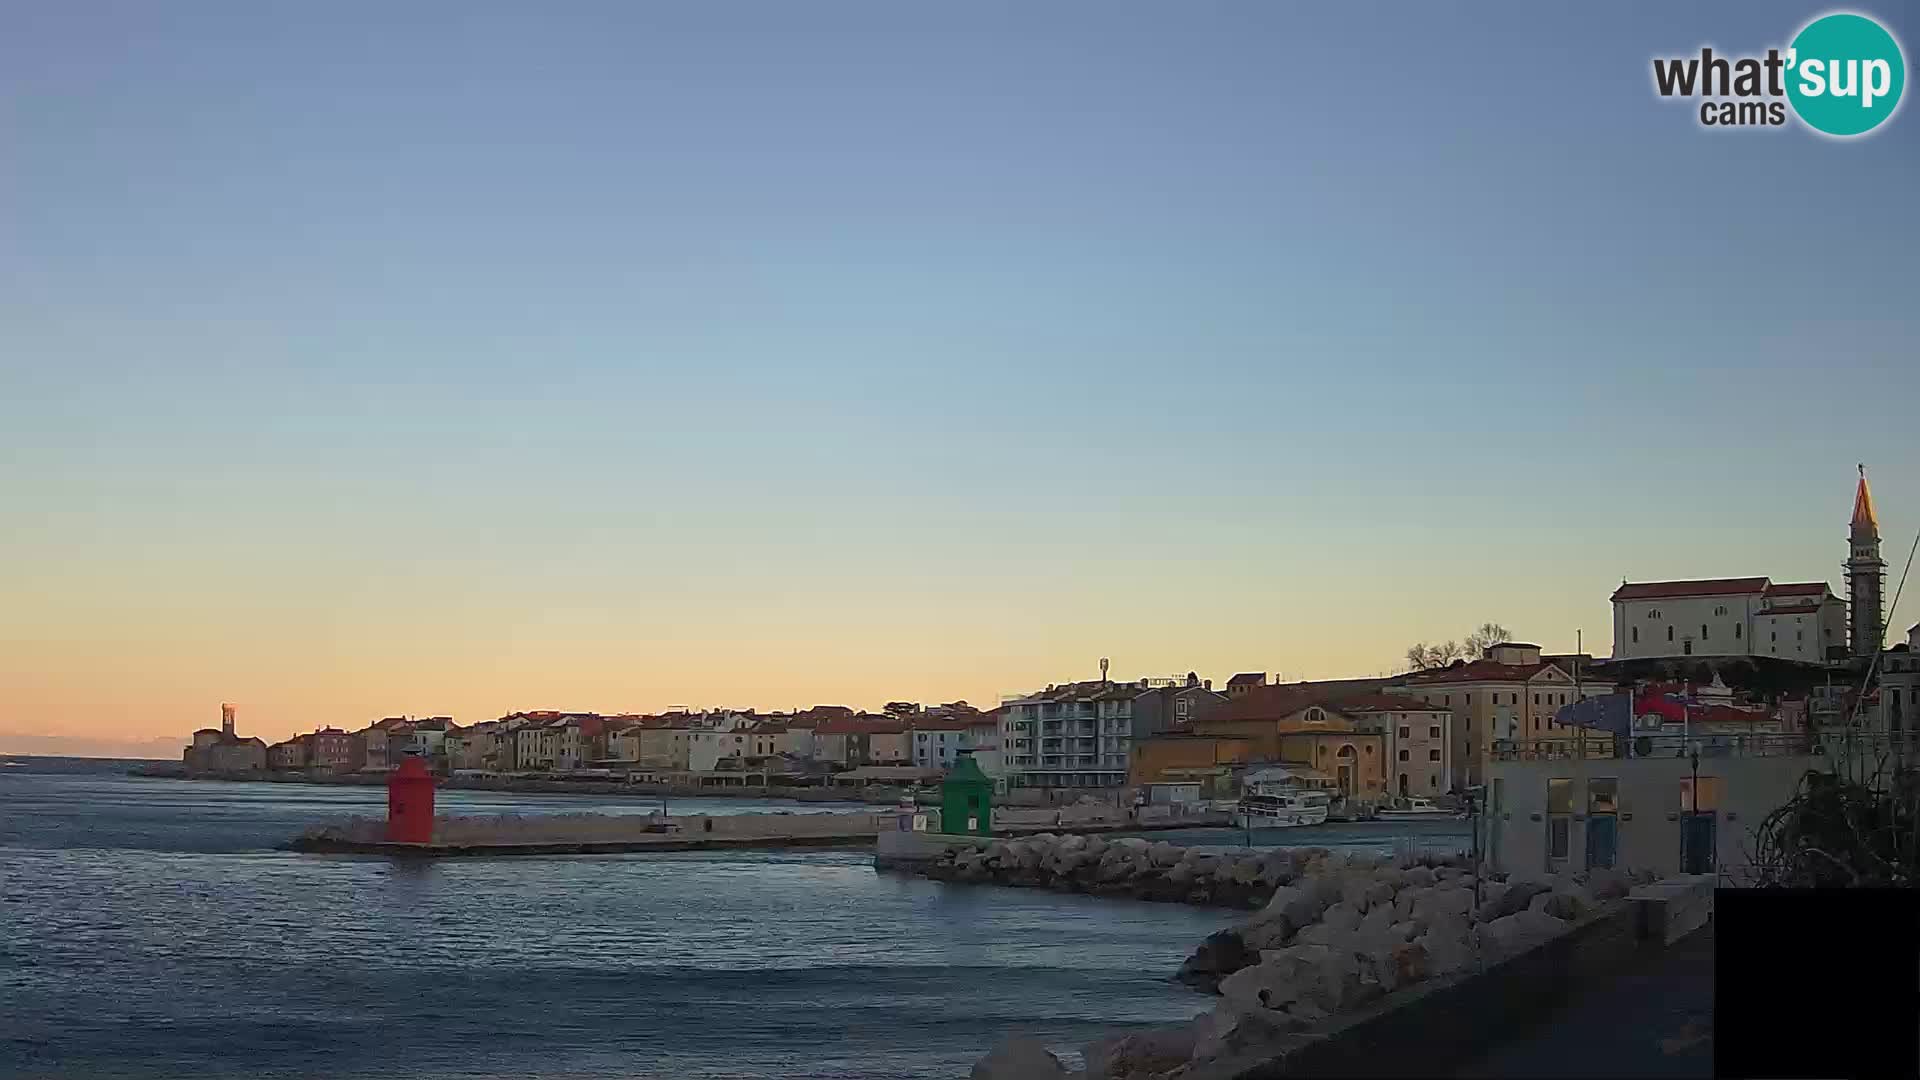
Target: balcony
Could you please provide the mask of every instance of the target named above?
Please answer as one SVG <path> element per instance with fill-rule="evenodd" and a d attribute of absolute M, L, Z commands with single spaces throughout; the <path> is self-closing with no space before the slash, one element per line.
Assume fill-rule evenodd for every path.
<path fill-rule="evenodd" d="M 1579 737 L 1564 737 L 1494 740 L 1489 755 L 1491 761 L 1508 761 L 1685 758 L 1695 749 L 1701 758 L 1810 756 L 1850 752 L 1872 754 L 1889 750 L 1913 753 L 1920 745 L 1911 739 L 1891 741 L 1882 735 L 1862 734 L 1849 741 L 1845 735 L 1814 736 L 1803 734 L 1740 734 L 1650 735 L 1622 737 L 1600 734 L 1587 736 L 1584 747 Z"/>

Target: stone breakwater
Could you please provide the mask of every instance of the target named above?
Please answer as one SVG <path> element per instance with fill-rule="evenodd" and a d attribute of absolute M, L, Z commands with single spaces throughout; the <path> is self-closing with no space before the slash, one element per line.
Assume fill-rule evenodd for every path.
<path fill-rule="evenodd" d="M 1225 852 L 1130 837 L 1110 840 L 1099 836 L 1041 833 L 1025 838 L 995 841 L 982 849 L 949 850 L 919 870 L 923 875 L 941 881 L 1036 888 L 1147 900 L 1245 909 L 1262 907 L 1280 886 L 1295 877 L 1292 852 Z"/>
<path fill-rule="evenodd" d="M 1408 860 L 1306 848 L 1263 853 L 1207 863 L 1174 846 L 1148 845 L 1143 865 L 1138 846 L 1115 841 L 1097 855 L 1063 860 L 1052 850 L 1030 865 L 1031 852 L 981 853 L 971 873 L 1080 881 L 1090 857 L 1096 884 L 1109 864 L 1115 886 L 1138 874 L 1165 883 L 1176 866 L 1191 895 L 1234 901 L 1267 890 L 1255 915 L 1204 940 L 1175 977 L 1220 996 L 1213 1009 L 1189 1023 L 1118 1036 L 1085 1047 L 1086 1072 L 1071 1073 L 1043 1045 L 1027 1039 L 1005 1042 L 973 1069 L 975 1080 L 1078 1076 L 1108 1080 L 1224 1080 L 1256 1066 L 1288 1039 L 1312 1034 L 1404 987 L 1471 973 L 1541 945 L 1653 878 L 1652 873 L 1600 870 L 1540 878 L 1490 876 L 1477 883 L 1466 860 L 1455 857 Z M 1140 891 L 1151 894 L 1172 886 L 1148 883 Z M 1106 852 L 1123 845 L 1121 854 L 1110 865 Z M 1204 886 L 1197 867 L 1209 866 Z M 1084 842 L 1066 850 L 1085 853 Z"/>

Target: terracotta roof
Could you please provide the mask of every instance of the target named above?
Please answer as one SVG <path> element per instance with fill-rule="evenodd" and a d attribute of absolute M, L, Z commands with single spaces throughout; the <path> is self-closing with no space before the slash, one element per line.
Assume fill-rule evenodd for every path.
<path fill-rule="evenodd" d="M 1264 685 L 1266 678 L 1266 673 L 1241 673 L 1233 675 L 1226 684 L 1232 686 L 1252 684 L 1253 685 Z"/>
<path fill-rule="evenodd" d="M 1766 592 L 1768 579 L 1764 577 L 1633 583 L 1623 583 L 1612 595 L 1611 600 L 1657 599 L 1725 595 L 1757 594 Z"/>
<path fill-rule="evenodd" d="M 1807 583 L 1773 583 L 1769 585 L 1766 591 L 1768 595 L 1810 595 L 1821 596 L 1827 594 L 1831 590 L 1826 582 L 1809 582 Z"/>
<path fill-rule="evenodd" d="M 1337 711 L 1352 713 L 1390 712 L 1448 712 L 1447 707 L 1428 704 L 1415 697 L 1382 693 L 1363 695 L 1331 702 L 1326 706 Z"/>
<path fill-rule="evenodd" d="M 1514 665 L 1502 664 L 1487 659 L 1443 668 L 1413 673 L 1405 678 L 1406 685 L 1422 685 L 1476 682 L 1525 682 L 1535 677 L 1546 669 L 1557 666 L 1545 660 L 1534 664 Z"/>
<path fill-rule="evenodd" d="M 840 734 L 879 734 L 884 735 L 905 733 L 906 726 L 900 722 L 887 719 L 858 717 L 844 717 L 822 721 L 816 729 L 816 733 L 829 735 Z"/>
<path fill-rule="evenodd" d="M 926 718 L 909 720 L 905 725 L 908 730 L 917 731 L 965 731 L 977 726 L 985 726 L 995 722 L 984 718 Z"/>

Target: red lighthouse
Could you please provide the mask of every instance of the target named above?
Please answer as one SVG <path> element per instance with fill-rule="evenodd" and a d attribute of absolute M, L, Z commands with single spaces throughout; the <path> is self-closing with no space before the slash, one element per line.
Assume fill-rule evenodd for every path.
<path fill-rule="evenodd" d="M 409 755 L 403 758 L 389 778 L 389 812 L 386 834 L 387 842 L 427 844 L 432 842 L 434 818 L 434 782 L 422 758 Z"/>

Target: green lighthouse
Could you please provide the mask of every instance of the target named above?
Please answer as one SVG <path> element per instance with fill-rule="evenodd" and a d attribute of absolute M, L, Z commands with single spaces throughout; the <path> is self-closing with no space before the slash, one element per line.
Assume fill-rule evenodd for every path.
<path fill-rule="evenodd" d="M 980 769 L 970 753 L 962 751 L 958 756 L 958 761 L 943 782 L 941 824 L 943 833 L 992 836 L 991 796 L 994 783 Z"/>

